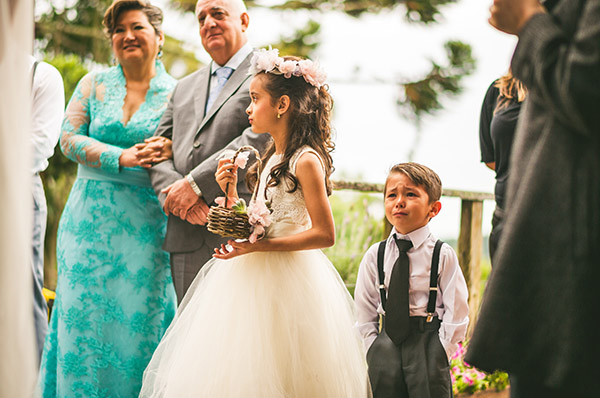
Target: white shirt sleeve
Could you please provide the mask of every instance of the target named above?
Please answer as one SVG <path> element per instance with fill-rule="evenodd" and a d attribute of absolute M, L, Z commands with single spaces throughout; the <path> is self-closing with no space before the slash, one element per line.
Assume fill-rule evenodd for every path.
<path fill-rule="evenodd" d="M 48 159 L 53 155 L 55 147 L 58 141 L 61 129 L 65 106 L 64 89 L 62 77 L 57 69 L 51 65 L 41 61 L 37 66 L 34 77 L 32 91 L 31 132 L 32 153 L 34 162 L 33 165 L 33 173 L 42 172 L 48 165 Z"/>
<path fill-rule="evenodd" d="M 354 296 L 355 302 L 357 321 L 357 327 L 362 338 L 366 352 L 372 343 L 378 335 L 379 321 L 380 294 L 378 286 L 377 263 L 377 254 L 379 243 L 371 246 L 365 254 L 360 264 L 357 279 Z"/>
<path fill-rule="evenodd" d="M 439 285 L 440 293 L 442 297 L 443 307 L 442 323 L 439 332 L 440 340 L 446 352 L 449 360 L 457 349 L 459 342 L 463 341 L 466 335 L 469 320 L 468 289 L 455 252 L 449 245 L 443 244 L 440 257 L 440 274 Z"/>

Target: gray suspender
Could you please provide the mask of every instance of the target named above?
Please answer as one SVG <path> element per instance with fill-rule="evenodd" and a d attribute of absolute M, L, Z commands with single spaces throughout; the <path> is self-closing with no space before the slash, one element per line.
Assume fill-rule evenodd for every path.
<path fill-rule="evenodd" d="M 435 308 L 437 297 L 438 286 L 437 285 L 437 277 L 439 265 L 440 250 L 443 243 L 441 240 L 437 240 L 434 249 L 432 259 L 430 275 L 430 279 L 429 296 L 427 308 L 427 316 L 426 321 L 431 322 L 435 314 Z M 384 269 L 384 259 L 386 240 L 379 243 L 377 262 L 380 294 L 382 307 L 385 315 L 386 299 L 386 293 L 384 283 L 385 278 Z"/>

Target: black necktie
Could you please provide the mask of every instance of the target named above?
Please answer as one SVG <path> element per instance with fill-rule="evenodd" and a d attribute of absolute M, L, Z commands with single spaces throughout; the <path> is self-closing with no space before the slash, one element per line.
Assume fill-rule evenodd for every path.
<path fill-rule="evenodd" d="M 405 340 L 409 333 L 409 260 L 406 252 L 413 246 L 411 241 L 407 240 L 400 240 L 395 237 L 394 238 L 399 250 L 399 256 L 394 265 L 392 272 L 388 289 L 387 306 L 385 310 L 385 329 L 388 335 L 395 344 L 398 345 Z"/>

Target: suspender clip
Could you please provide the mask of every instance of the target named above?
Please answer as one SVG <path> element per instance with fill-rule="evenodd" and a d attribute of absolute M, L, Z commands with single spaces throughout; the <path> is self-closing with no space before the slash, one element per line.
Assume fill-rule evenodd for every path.
<path fill-rule="evenodd" d="M 435 313 L 427 313 L 426 322 L 429 323 L 433 320 L 434 314 Z"/>

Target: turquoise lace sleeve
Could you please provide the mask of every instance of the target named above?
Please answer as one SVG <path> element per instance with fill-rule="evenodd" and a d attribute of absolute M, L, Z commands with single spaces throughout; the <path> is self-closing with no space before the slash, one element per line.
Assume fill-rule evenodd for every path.
<path fill-rule="evenodd" d="M 61 149 L 65 156 L 73 161 L 86 166 L 100 168 L 108 172 L 119 173 L 119 159 L 123 150 L 119 147 L 102 142 L 89 136 L 89 129 L 91 117 L 91 110 L 95 94 L 94 79 L 93 74 L 88 74 L 79 82 L 66 110 L 61 132 L 60 143 Z"/>

